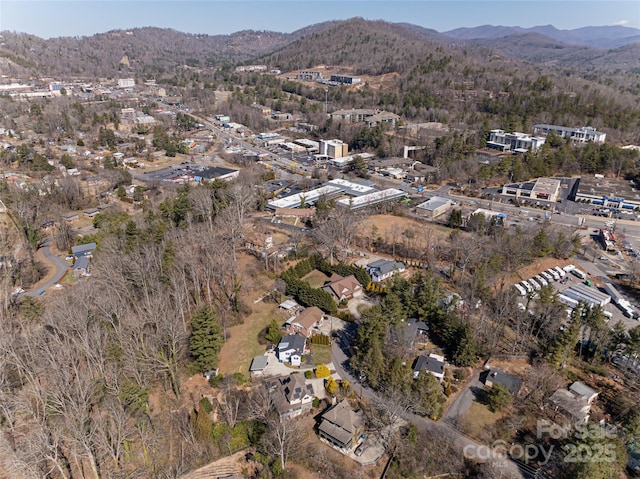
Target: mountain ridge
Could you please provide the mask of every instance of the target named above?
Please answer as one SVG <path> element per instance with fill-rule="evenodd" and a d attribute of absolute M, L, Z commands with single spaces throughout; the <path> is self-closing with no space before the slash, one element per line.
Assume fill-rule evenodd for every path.
<path fill-rule="evenodd" d="M 472 40 L 506 38 L 515 35 L 530 33 L 538 33 L 557 41 L 573 45 L 587 46 L 604 50 L 619 47 L 640 41 L 640 29 L 618 25 L 606 26 L 587 26 L 574 29 L 559 29 L 552 25 L 544 25 L 527 28 L 517 26 L 487 25 L 483 25 L 475 27 L 462 27 L 441 33 L 450 37 L 462 40 Z"/>

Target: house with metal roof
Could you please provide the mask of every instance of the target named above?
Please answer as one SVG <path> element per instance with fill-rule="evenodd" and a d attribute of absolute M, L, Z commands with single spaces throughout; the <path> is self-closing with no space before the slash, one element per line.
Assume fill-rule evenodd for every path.
<path fill-rule="evenodd" d="M 95 242 L 90 243 L 71 247 L 72 255 L 78 258 L 82 256 L 87 256 L 91 255 L 94 250 L 95 250 L 97 246 Z"/>

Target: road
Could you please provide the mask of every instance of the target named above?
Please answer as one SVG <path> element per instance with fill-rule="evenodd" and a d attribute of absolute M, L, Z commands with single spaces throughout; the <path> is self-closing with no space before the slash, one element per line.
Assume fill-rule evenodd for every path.
<path fill-rule="evenodd" d="M 527 479 L 534 476 L 530 471 L 524 471 L 512 460 L 466 436 L 443 421 L 437 422 L 415 414 L 408 412 L 403 414 L 403 418 L 420 430 L 428 432 L 435 437 L 447 439 L 467 457 L 474 457 L 486 462 L 490 462 L 494 469 L 499 475 L 495 478 L 510 479 Z M 357 375 L 349 366 L 349 356 L 351 349 L 351 341 L 355 331 L 355 324 L 351 323 L 350 328 L 342 331 L 332 346 L 332 361 L 335 369 L 340 377 L 349 381 L 354 391 L 362 397 L 373 403 L 378 402 L 378 393 L 362 383 Z"/>
<path fill-rule="evenodd" d="M 59 256 L 52 253 L 49 244 L 51 239 L 47 239 L 43 246 L 41 247 L 41 251 L 51 267 L 55 269 L 54 275 L 48 280 L 37 284 L 31 289 L 22 294 L 35 297 L 39 296 L 41 292 L 46 290 L 62 279 L 69 269 L 69 266 L 65 260 Z"/>

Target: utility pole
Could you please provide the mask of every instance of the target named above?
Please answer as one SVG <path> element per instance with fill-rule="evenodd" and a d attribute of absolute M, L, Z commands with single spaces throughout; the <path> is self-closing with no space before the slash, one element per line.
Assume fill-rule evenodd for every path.
<path fill-rule="evenodd" d="M 328 115 L 328 87 L 325 87 L 325 115 Z"/>

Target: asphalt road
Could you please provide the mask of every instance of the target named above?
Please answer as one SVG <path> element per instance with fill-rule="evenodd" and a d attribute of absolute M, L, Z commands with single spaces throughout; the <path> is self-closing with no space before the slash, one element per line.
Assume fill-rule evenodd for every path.
<path fill-rule="evenodd" d="M 490 462 L 497 473 L 496 479 L 519 479 L 533 477 L 530 473 L 525 472 L 511 459 L 500 455 L 483 444 L 477 442 L 466 436 L 443 421 L 437 422 L 415 414 L 407 412 L 402 417 L 422 431 L 426 431 L 437 437 L 446 439 L 458 449 L 467 457 L 475 457 L 484 462 Z M 378 400 L 378 393 L 362 383 L 357 375 L 349 366 L 349 359 L 353 330 L 345 330 L 340 333 L 337 340 L 332 344 L 332 361 L 338 375 L 350 382 L 354 391 L 362 397 L 374 403 Z"/>
<path fill-rule="evenodd" d="M 22 294 L 34 297 L 39 296 L 42 291 L 45 291 L 62 279 L 69 269 L 69 266 L 65 260 L 59 256 L 52 253 L 49 244 L 50 240 L 47 240 L 41 248 L 43 255 L 48 262 L 50 267 L 55 268 L 55 274 L 48 280 L 39 284 Z"/>

